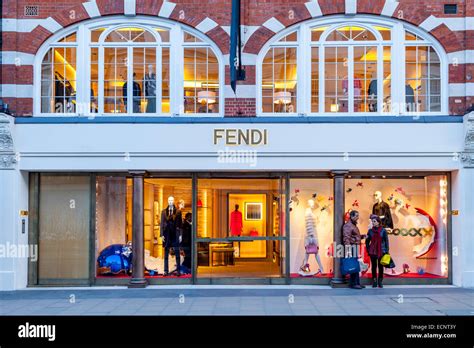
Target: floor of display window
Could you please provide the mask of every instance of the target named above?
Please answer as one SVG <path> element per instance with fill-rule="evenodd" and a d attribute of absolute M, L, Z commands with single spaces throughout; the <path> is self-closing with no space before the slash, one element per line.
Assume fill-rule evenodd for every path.
<path fill-rule="evenodd" d="M 198 273 L 199 277 L 228 277 L 252 278 L 267 277 L 282 277 L 278 264 L 267 261 L 246 261 L 240 262 L 236 261 L 234 265 L 220 266 L 198 266 Z"/>
<path fill-rule="evenodd" d="M 384 277 L 389 278 L 427 278 L 431 279 L 436 278 L 442 279 L 443 278 L 448 278 L 446 277 L 429 273 L 420 274 L 416 273 L 403 273 L 399 275 L 394 275 L 392 276 L 384 273 Z M 367 273 L 361 276 L 364 278 L 372 278 L 372 277 L 371 273 Z"/>
<path fill-rule="evenodd" d="M 333 276 L 333 274 L 331 273 L 321 273 L 310 276 L 303 276 L 298 273 L 290 273 L 290 278 L 332 278 Z"/>
<path fill-rule="evenodd" d="M 152 278 L 150 279 L 158 278 L 162 278 L 166 279 L 171 278 L 178 278 L 185 279 L 192 278 L 192 275 L 190 274 L 185 274 L 187 275 L 182 275 L 179 277 L 175 275 L 171 275 L 167 276 L 159 275 L 152 276 L 146 275 L 145 278 Z M 95 278 L 100 279 L 120 278 L 131 278 L 131 276 L 127 275 L 102 275 Z"/>

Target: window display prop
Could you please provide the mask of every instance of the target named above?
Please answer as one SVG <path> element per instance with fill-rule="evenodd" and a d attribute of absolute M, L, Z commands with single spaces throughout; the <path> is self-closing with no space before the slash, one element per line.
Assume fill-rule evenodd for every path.
<path fill-rule="evenodd" d="M 333 235 L 333 206 L 332 179 L 291 179 L 290 184 L 290 191 L 292 195 L 289 202 L 291 208 L 290 213 L 290 276 L 294 278 L 303 277 L 331 277 L 333 265 L 332 251 Z M 308 204 L 299 204 L 305 199 Z M 310 257 L 313 253 L 315 257 Z"/>
<path fill-rule="evenodd" d="M 132 267 L 132 245 L 130 241 L 129 243 L 125 244 L 114 244 L 107 247 L 101 251 L 97 259 L 98 274 L 103 275 L 116 275 L 120 274 L 131 275 Z"/>
<path fill-rule="evenodd" d="M 390 246 L 390 254 L 395 261 L 395 267 L 383 269 L 386 276 L 390 276 L 410 278 L 443 278 L 448 276 L 447 261 L 447 178 L 443 175 L 433 175 L 429 176 L 404 179 L 393 178 L 347 179 L 346 184 L 350 191 L 346 190 L 346 211 L 357 209 L 360 214 L 359 226 L 362 234 L 371 227 L 370 215 L 374 214 L 380 217 L 388 235 Z M 353 207 L 354 201 L 358 201 L 358 207 Z M 366 276 L 370 277 L 372 272 L 368 271 Z M 366 251 L 361 255 L 366 259 Z"/>
<path fill-rule="evenodd" d="M 303 264 L 300 268 L 299 274 L 303 276 L 312 276 L 316 274 L 324 273 L 324 269 L 322 265 L 319 253 L 319 245 L 318 236 L 316 228 L 316 218 L 314 214 L 315 207 L 315 203 L 313 199 L 309 199 L 308 202 L 308 206 L 305 213 L 305 225 L 306 233 L 304 245 L 305 249 L 305 255 L 304 259 Z M 308 261 L 311 254 L 315 255 L 316 260 L 319 267 L 319 269 L 317 272 L 311 271 Z"/>
<path fill-rule="evenodd" d="M 162 211 L 161 216 L 160 234 L 165 249 L 164 264 L 164 275 L 169 276 L 169 257 L 170 249 L 173 249 L 176 260 L 176 265 L 181 265 L 180 258 L 179 244 L 180 244 L 182 238 L 181 234 L 182 222 L 181 210 L 176 207 L 174 203 L 174 197 L 170 196 L 168 199 L 168 206 Z M 176 273 L 177 277 L 181 275 L 180 269 L 177 266 Z"/>
<path fill-rule="evenodd" d="M 246 218 L 245 219 L 249 221 L 257 221 L 262 220 L 262 203 L 246 203 L 245 206 L 245 214 Z"/>
<path fill-rule="evenodd" d="M 230 235 L 233 236 L 240 236 L 242 233 L 243 225 L 243 221 L 242 214 L 239 210 L 239 205 L 237 204 L 235 205 L 235 209 L 230 215 Z"/>
<path fill-rule="evenodd" d="M 179 270 L 180 274 L 191 274 L 190 259 L 192 250 L 191 241 L 191 230 L 192 218 L 189 214 L 190 208 L 184 203 L 192 200 L 192 184 L 190 179 L 152 179 L 146 178 L 144 184 L 144 256 L 145 276 L 150 277 L 163 277 L 166 272 L 165 261 L 166 247 L 168 241 L 168 258 L 171 253 L 172 260 L 168 265 L 168 273 L 175 276 L 178 270 L 175 261 L 179 256 Z M 132 180 L 124 177 L 112 177 L 98 176 L 96 186 L 96 257 L 98 261 L 97 272 L 97 277 L 122 277 L 129 276 L 129 267 L 126 267 L 126 260 L 122 260 L 118 257 L 109 257 L 108 251 L 115 250 L 117 256 L 121 254 L 114 245 L 130 246 L 132 238 Z M 174 216 L 174 226 L 182 226 L 182 230 L 177 228 L 172 231 L 164 227 L 171 201 L 174 208 L 171 220 Z M 161 240 L 162 231 L 165 236 L 165 240 Z M 166 210 L 164 222 L 162 214 Z M 179 222 L 183 216 L 185 221 Z M 132 260 L 132 253 L 128 258 Z M 178 197 L 171 200 L 167 198 Z"/>

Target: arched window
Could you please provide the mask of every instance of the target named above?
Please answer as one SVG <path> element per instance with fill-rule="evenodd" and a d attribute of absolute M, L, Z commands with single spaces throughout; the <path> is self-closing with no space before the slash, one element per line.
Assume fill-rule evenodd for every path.
<path fill-rule="evenodd" d="M 114 19 L 93 21 L 68 30 L 67 35 L 57 35 L 48 41 L 39 51 L 37 59 L 41 59 L 41 69 L 35 72 L 36 96 L 40 99 L 40 103 L 35 103 L 36 113 L 47 114 L 109 115 L 222 115 L 222 94 L 219 89 L 223 82 L 222 63 L 222 56 L 217 48 L 203 36 L 191 29 L 185 29 L 178 23 L 141 18 Z"/>
<path fill-rule="evenodd" d="M 50 45 L 41 62 L 41 70 L 40 109 L 42 113 L 75 113 L 76 105 L 77 77 L 76 71 L 77 67 L 77 37 L 76 32 L 62 37 L 56 42 Z"/>
<path fill-rule="evenodd" d="M 339 114 L 358 115 L 391 114 L 396 115 L 422 112 L 429 113 L 447 113 L 447 89 L 445 53 L 437 42 L 410 25 L 387 19 L 381 20 L 366 16 L 349 21 L 343 17 L 330 18 L 302 24 L 296 29 L 287 30 L 266 45 L 259 56 L 257 75 L 261 84 L 257 105 L 259 111 L 264 114 L 325 115 Z"/>

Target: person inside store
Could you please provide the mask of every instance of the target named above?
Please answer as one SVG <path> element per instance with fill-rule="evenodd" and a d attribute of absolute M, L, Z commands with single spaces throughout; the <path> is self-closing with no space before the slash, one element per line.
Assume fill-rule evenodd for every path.
<path fill-rule="evenodd" d="M 366 240 L 366 248 L 370 257 L 371 261 L 373 288 L 377 287 L 382 288 L 383 286 L 383 277 L 384 267 L 381 263 L 382 256 L 389 253 L 389 243 L 387 231 L 385 229 L 382 225 L 381 217 L 373 214 L 370 217 L 372 225 L 372 228 L 369 229 Z M 378 278 L 377 275 L 377 269 L 378 271 Z"/>
<path fill-rule="evenodd" d="M 182 264 L 183 273 L 187 274 L 191 273 L 191 256 L 192 248 L 191 250 L 192 228 L 192 213 L 189 212 L 185 214 L 185 218 L 183 222 L 182 229 L 182 233 L 181 248 L 184 254 L 184 260 Z"/>
<path fill-rule="evenodd" d="M 358 257 L 358 253 L 362 239 L 365 238 L 365 235 L 361 235 L 359 229 L 357 225 L 359 218 L 359 212 L 355 210 L 351 210 L 349 217 L 349 220 L 344 224 L 343 229 L 343 242 L 346 252 L 346 257 Z M 362 289 L 366 287 L 360 284 L 360 277 L 359 272 L 350 274 L 349 287 L 353 289 Z"/>

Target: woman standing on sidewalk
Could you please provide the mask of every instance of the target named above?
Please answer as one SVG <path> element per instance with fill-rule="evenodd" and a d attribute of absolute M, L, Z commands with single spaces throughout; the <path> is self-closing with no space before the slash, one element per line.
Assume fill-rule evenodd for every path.
<path fill-rule="evenodd" d="M 372 287 L 377 287 L 382 288 L 384 266 L 380 262 L 383 255 L 389 253 L 389 243 L 387 231 L 383 228 L 380 217 L 376 215 L 371 215 L 370 218 L 372 222 L 372 228 L 368 232 L 366 240 L 366 247 L 371 260 L 372 276 L 373 283 Z M 377 280 L 377 268 L 378 270 L 378 283 Z"/>

